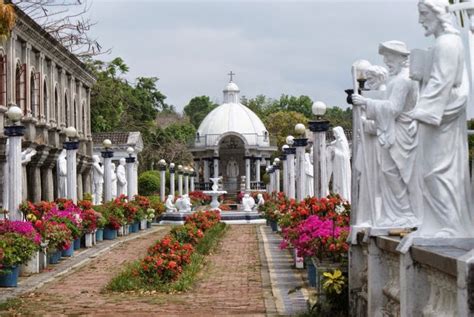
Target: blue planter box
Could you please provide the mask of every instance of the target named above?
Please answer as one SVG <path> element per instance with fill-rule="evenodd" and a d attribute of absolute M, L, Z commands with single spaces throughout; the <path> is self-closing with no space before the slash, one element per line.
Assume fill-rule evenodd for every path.
<path fill-rule="evenodd" d="M 139 222 L 134 222 L 131 226 L 132 229 L 131 232 L 135 233 L 139 231 Z"/>
<path fill-rule="evenodd" d="M 0 287 L 17 287 L 19 272 L 19 266 L 14 266 L 12 267 L 8 267 L 5 269 L 9 271 L 8 273 L 0 273 Z"/>
<path fill-rule="evenodd" d="M 74 246 L 72 243 L 71 246 L 67 249 L 62 251 L 61 254 L 62 257 L 72 257 L 74 253 Z"/>
<path fill-rule="evenodd" d="M 148 230 L 150 228 L 152 228 L 152 223 L 151 222 L 147 222 L 147 226 Z"/>
<path fill-rule="evenodd" d="M 81 247 L 81 239 L 80 237 L 74 240 L 74 250 L 79 250 Z"/>
<path fill-rule="evenodd" d="M 49 253 L 48 252 L 49 260 L 49 264 L 55 264 L 59 263 L 59 261 L 61 257 L 62 252 L 60 251 L 55 251 L 57 252 Z"/>
<path fill-rule="evenodd" d="M 307 274 L 309 285 L 312 287 L 316 287 L 317 283 L 316 268 L 312 262 L 311 259 L 309 259 L 305 261 L 305 262 L 307 270 Z"/>
<path fill-rule="evenodd" d="M 117 230 L 115 230 L 108 228 L 104 228 L 103 237 L 104 240 L 112 240 L 116 239 L 117 235 Z"/>
<path fill-rule="evenodd" d="M 273 232 L 277 232 L 277 227 L 278 229 L 277 223 L 274 221 L 270 221 L 270 225 Z"/>
<path fill-rule="evenodd" d="M 103 241 L 103 231 L 104 233 L 103 229 L 97 229 L 96 234 L 96 241 Z"/>

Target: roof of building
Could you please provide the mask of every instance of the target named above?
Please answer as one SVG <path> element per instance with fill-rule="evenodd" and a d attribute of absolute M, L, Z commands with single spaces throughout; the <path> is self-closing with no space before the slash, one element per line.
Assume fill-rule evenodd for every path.
<path fill-rule="evenodd" d="M 137 152 L 141 151 L 143 147 L 143 141 L 140 132 L 99 132 L 97 133 L 92 133 L 92 139 L 95 147 L 101 147 L 104 140 L 109 139 L 112 143 L 112 148 L 125 148 L 129 146 L 133 147 Z"/>

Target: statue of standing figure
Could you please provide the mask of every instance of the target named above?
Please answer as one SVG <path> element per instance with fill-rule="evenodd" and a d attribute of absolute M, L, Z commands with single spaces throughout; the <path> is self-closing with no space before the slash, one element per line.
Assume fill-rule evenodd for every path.
<path fill-rule="evenodd" d="M 126 171 L 125 166 L 126 162 L 125 158 L 121 158 L 117 167 L 117 196 L 123 195 L 127 195 L 127 184 Z"/>
<path fill-rule="evenodd" d="M 111 193 L 112 199 L 115 199 L 117 196 L 117 181 L 116 166 L 112 161 L 110 165 L 111 167 Z"/>
<path fill-rule="evenodd" d="M 67 165 L 66 154 L 66 150 L 63 149 L 60 154 L 57 160 L 57 166 L 58 184 L 57 189 L 58 187 L 58 196 L 59 198 L 63 198 L 67 197 Z"/>
<path fill-rule="evenodd" d="M 262 194 L 260 192 L 257 196 L 257 205 L 256 203 L 255 207 L 256 210 L 257 212 L 259 207 L 264 205 L 265 201 Z"/>
<path fill-rule="evenodd" d="M 98 205 L 102 204 L 103 188 L 104 178 L 103 180 L 104 174 L 104 169 L 100 162 L 100 157 L 97 155 L 93 155 L 93 166 L 92 164 L 93 170 L 93 201 L 94 205 Z"/>
<path fill-rule="evenodd" d="M 226 173 L 227 177 L 231 178 L 235 178 L 238 177 L 239 173 L 239 168 L 238 163 L 233 159 L 235 158 L 231 158 L 228 162 L 226 168 Z"/>
<path fill-rule="evenodd" d="M 350 155 L 350 151 L 349 144 L 342 128 L 338 126 L 333 128 L 333 132 L 336 140 L 334 142 L 334 152 L 332 165 L 333 175 L 333 192 L 338 194 L 344 199 L 350 202 L 351 200 L 351 176 Z"/>
<path fill-rule="evenodd" d="M 427 52 L 423 68 L 429 70 L 427 75 L 422 79 L 420 95 L 415 107 L 407 115 L 416 121 L 409 127 L 414 129 L 418 123 L 418 146 L 415 151 L 423 159 L 416 162 L 415 170 L 419 175 L 422 190 L 415 194 L 422 197 L 423 220 L 414 235 L 425 237 L 470 237 L 474 236 L 469 175 L 468 152 L 466 122 L 466 110 L 469 93 L 469 83 L 465 66 L 465 54 L 463 44 L 459 31 L 454 27 L 451 14 L 446 11 L 448 0 L 421 0 L 418 5 L 420 22 L 426 31 L 425 36 L 434 36 L 435 40 L 434 46 Z"/>
<path fill-rule="evenodd" d="M 313 173 L 314 173 L 313 167 L 312 156 L 313 147 L 311 147 L 311 154 L 309 153 L 305 153 L 304 159 L 305 157 L 304 166 L 306 177 L 306 181 L 305 185 L 306 189 L 305 190 L 306 196 L 313 197 L 314 195 L 314 177 Z"/>
<path fill-rule="evenodd" d="M 390 77 L 388 81 L 385 96 L 382 100 L 366 98 L 356 94 L 352 96 L 354 106 L 366 106 L 367 119 L 374 121 L 378 140 L 378 155 L 381 173 L 379 175 L 379 184 L 381 200 L 381 208 L 375 207 L 380 213 L 375 220 L 375 227 L 416 227 L 419 222 L 415 214 L 415 209 L 409 195 L 413 173 L 415 155 L 417 126 L 408 114 L 414 107 L 418 96 L 418 84 L 409 78 L 408 59 L 410 53 L 407 48 L 405 43 L 398 41 L 387 41 L 379 45 L 379 53 L 384 57 L 384 61 L 389 70 Z"/>

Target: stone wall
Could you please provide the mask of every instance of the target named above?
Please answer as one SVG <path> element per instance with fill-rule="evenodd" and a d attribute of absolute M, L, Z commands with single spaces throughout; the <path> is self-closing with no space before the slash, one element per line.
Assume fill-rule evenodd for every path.
<path fill-rule="evenodd" d="M 474 302 L 473 298 L 474 282 L 474 245 L 474 240 L 453 240 L 446 242 L 444 246 L 438 241 L 438 246 L 412 246 L 406 254 L 401 254 L 396 250 L 400 239 L 393 237 L 376 237 L 364 238 L 359 235 L 358 244 L 351 246 L 350 257 L 349 279 L 351 311 L 351 316 L 474 316 Z"/>

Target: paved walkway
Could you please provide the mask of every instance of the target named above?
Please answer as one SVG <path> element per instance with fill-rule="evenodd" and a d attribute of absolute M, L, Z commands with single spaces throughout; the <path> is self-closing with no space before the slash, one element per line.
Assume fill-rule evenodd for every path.
<path fill-rule="evenodd" d="M 306 306 L 301 291 L 297 290 L 291 294 L 287 292 L 303 285 L 301 277 L 297 271 L 291 268 L 291 258 L 287 252 L 278 250 L 279 236 L 271 232 L 268 227 L 251 225 L 231 225 L 214 253 L 208 256 L 206 266 L 201 272 L 194 288 L 186 293 L 168 294 L 134 294 L 104 293 L 103 290 L 109 280 L 119 272 L 125 264 L 144 255 L 149 245 L 165 233 L 167 229 L 153 229 L 160 232 L 151 234 L 123 243 L 78 269 L 74 273 L 55 280 L 34 291 L 20 297 L 20 303 L 10 312 L 0 312 L 0 316 L 5 315 L 50 316 L 67 315 L 120 316 L 239 316 L 269 316 L 292 315 L 304 311 Z"/>

